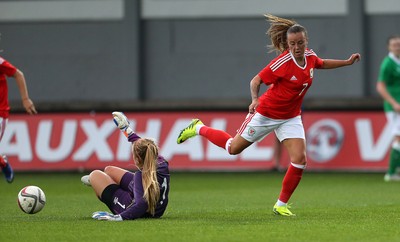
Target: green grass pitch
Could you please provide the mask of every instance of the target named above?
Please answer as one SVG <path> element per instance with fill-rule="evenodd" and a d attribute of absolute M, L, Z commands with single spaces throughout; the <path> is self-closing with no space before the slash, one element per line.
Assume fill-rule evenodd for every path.
<path fill-rule="evenodd" d="M 29 242 L 42 241 L 156 241 L 278 241 L 400 241 L 400 183 L 384 183 L 383 174 L 351 173 L 305 173 L 302 181 L 291 199 L 293 212 L 297 214 L 296 218 L 277 216 L 272 213 L 272 207 L 276 200 L 279 192 L 283 174 L 265 172 L 245 173 L 174 173 L 171 176 L 170 204 L 162 219 L 145 219 L 121 222 L 95 221 L 90 218 L 92 212 L 101 210 L 107 211 L 106 206 L 99 202 L 90 188 L 80 184 L 81 173 L 17 173 L 13 184 L 7 184 L 4 180 L 0 180 L 0 241 L 25 241 Z M 16 201 L 19 190 L 26 185 L 36 185 L 43 188 L 48 202 L 42 211 L 34 215 L 24 214 L 19 208 Z"/>

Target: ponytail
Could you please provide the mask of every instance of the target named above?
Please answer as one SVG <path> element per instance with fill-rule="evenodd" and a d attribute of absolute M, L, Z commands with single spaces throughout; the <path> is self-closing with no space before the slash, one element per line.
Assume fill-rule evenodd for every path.
<path fill-rule="evenodd" d="M 272 44 L 267 46 L 269 47 L 271 53 L 274 50 L 281 53 L 288 49 L 287 38 L 287 33 L 289 29 L 293 26 L 298 24 L 293 20 L 290 20 L 278 17 L 270 14 L 265 14 L 267 15 L 264 15 L 270 23 L 270 26 L 266 33 L 270 38 L 272 43 Z"/>
<path fill-rule="evenodd" d="M 147 138 L 136 141 L 134 147 L 134 155 L 138 161 L 140 167 L 142 171 L 142 180 L 144 192 L 143 196 L 146 201 L 148 205 L 148 212 L 153 215 L 155 214 L 155 209 L 160 196 L 160 191 L 159 184 L 157 178 L 157 166 L 158 148 L 156 144 L 150 139 L 145 139 Z"/>

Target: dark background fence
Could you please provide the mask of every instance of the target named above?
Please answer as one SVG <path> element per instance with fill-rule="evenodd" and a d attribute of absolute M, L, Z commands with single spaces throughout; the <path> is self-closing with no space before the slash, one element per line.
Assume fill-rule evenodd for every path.
<path fill-rule="evenodd" d="M 250 101 L 249 82 L 276 54 L 268 52 L 266 46 L 270 43 L 265 33 L 269 25 L 262 16 L 265 12 L 288 18 L 292 18 L 306 27 L 309 33 L 309 46 L 322 58 L 348 58 L 352 52 L 361 52 L 363 60 L 355 65 L 335 70 L 317 70 L 313 85 L 305 100 L 304 109 L 381 109 L 381 100 L 375 90 L 375 86 L 380 62 L 387 53 L 386 40 L 389 35 L 400 32 L 397 25 L 400 20 L 400 6 L 395 0 L 378 3 L 372 0 L 306 1 L 232 1 L 228 0 L 204 1 L 145 0 L 63 1 L 0 1 L 1 55 L 19 68 L 25 73 L 31 97 L 41 112 L 62 111 L 104 111 L 117 108 L 126 110 L 213 109 L 246 109 Z M 20 97 L 15 82 L 10 81 L 10 99 L 14 112 L 21 111 Z"/>

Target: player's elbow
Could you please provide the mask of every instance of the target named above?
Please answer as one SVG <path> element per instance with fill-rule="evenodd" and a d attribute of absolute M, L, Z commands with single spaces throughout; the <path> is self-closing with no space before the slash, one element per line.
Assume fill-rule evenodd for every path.
<path fill-rule="evenodd" d="M 24 78 L 24 74 L 21 70 L 17 69 L 14 75 L 15 80 L 16 79 L 19 79 Z"/>
<path fill-rule="evenodd" d="M 378 81 L 376 85 L 376 89 L 378 93 L 382 95 L 382 94 L 385 90 L 386 88 L 385 84 L 381 81 Z"/>

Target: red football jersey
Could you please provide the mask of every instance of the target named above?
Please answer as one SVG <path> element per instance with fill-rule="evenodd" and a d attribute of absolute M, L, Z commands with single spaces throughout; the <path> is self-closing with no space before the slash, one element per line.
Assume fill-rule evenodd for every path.
<path fill-rule="evenodd" d="M 8 87 L 6 77 L 7 76 L 9 77 L 14 75 L 17 69 L 11 64 L 1 57 L 0 58 L 0 117 L 7 118 L 8 118 L 10 109 L 8 101 Z"/>
<path fill-rule="evenodd" d="M 259 97 L 259 105 L 256 110 L 258 112 L 264 116 L 274 119 L 287 119 L 295 117 L 301 114 L 301 107 L 303 99 L 312 82 L 314 74 L 314 68 L 321 68 L 323 64 L 323 60 L 318 57 L 312 50 L 306 49 L 305 54 L 305 65 L 302 67 L 298 65 L 290 52 L 286 51 L 270 62 L 264 69 L 260 71 L 258 75 L 266 85 L 271 85 L 267 91 L 263 95 Z"/>

